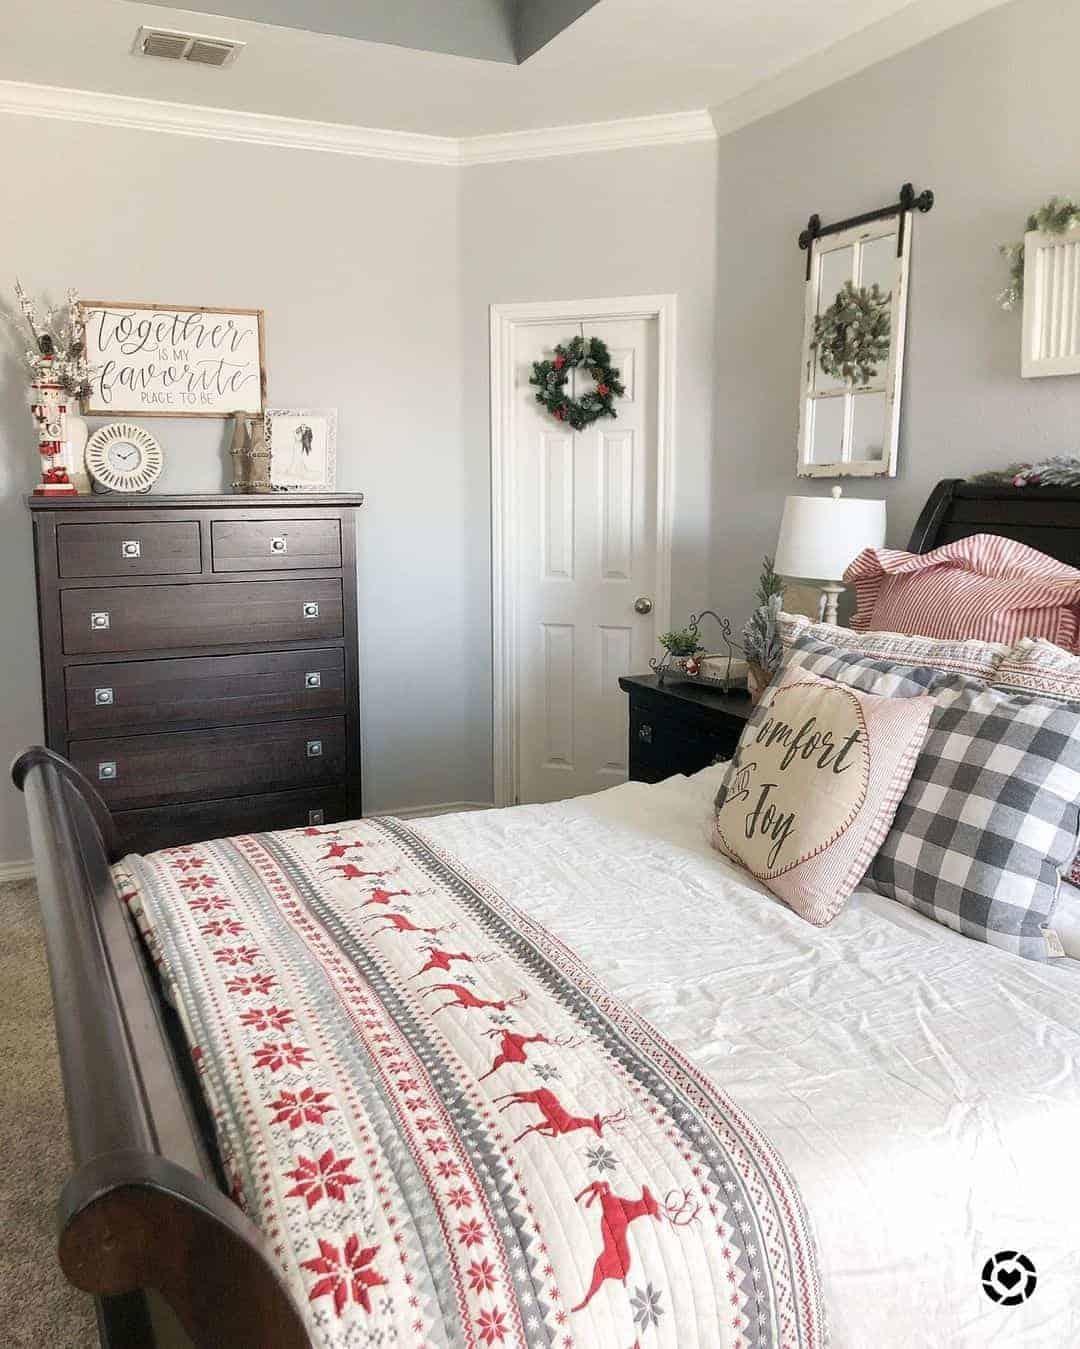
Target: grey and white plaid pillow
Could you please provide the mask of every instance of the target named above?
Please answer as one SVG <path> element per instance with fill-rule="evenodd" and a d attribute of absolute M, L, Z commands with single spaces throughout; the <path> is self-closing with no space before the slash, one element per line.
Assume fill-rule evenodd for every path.
<path fill-rule="evenodd" d="M 927 738 L 891 829 L 871 866 L 870 877 L 878 891 L 961 933 L 1033 960 L 1065 954 L 1050 924 L 1062 871 L 1076 854 L 1080 823 L 1080 712 L 1039 698 L 1008 694 L 962 676 L 951 676 L 932 692 L 936 703 Z"/>
<path fill-rule="evenodd" d="M 807 633 L 793 641 L 783 662 L 868 692 L 907 698 L 930 692 L 936 700 L 929 733 L 893 824 L 866 877 L 882 893 L 965 935 L 1040 961 L 1063 953 L 1058 937 L 1048 925 L 1056 902 L 1060 874 L 1076 854 L 1080 825 L 1080 710 L 1051 699 L 990 688 L 982 679 L 922 665 L 892 661 L 842 648 Z"/>

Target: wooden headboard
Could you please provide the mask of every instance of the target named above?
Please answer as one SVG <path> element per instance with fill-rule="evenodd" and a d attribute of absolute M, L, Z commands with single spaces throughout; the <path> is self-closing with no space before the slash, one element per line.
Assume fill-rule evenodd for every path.
<path fill-rule="evenodd" d="M 938 483 L 928 499 L 917 521 L 908 546 L 909 551 L 922 553 L 944 544 L 975 534 L 986 533 L 1001 535 L 1017 540 L 1074 567 L 1080 567 L 1080 488 L 1048 487 L 1022 487 L 976 484 L 957 479 L 946 479 Z"/>

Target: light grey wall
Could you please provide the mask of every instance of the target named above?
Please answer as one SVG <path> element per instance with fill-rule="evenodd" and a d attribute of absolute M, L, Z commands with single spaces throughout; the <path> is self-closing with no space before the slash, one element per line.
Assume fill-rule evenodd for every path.
<path fill-rule="evenodd" d="M 458 236 L 460 177 L 457 171 L 4 116 L 0 120 L 0 178 L 7 194 L 0 218 L 0 295 L 7 298 L 16 273 L 31 292 L 59 296 L 72 283 L 88 297 L 265 307 L 270 402 L 339 408 L 339 487 L 368 494 L 359 529 L 361 642 L 367 803 L 374 808 L 474 799 L 487 788 L 488 765 L 475 774 L 463 710 L 474 698 L 462 615 L 479 602 L 467 587 L 466 564 L 475 531 L 485 529 L 483 502 L 470 501 L 462 452 Z M 0 335 L 0 763 L 41 737 L 40 702 L 30 523 L 21 497 L 35 482 L 37 457 L 22 375 L 6 332 Z M 149 419 L 166 452 L 167 469 L 158 490 L 223 490 L 225 423 Z M 0 783 L 0 863 L 29 857 L 22 803 L 14 789 Z"/>
<path fill-rule="evenodd" d="M 489 378 L 489 312 L 490 304 L 673 293 L 678 296 L 676 451 L 673 564 L 673 615 L 686 614 L 705 605 L 709 567 L 715 268 L 717 189 L 714 146 L 698 144 L 633 150 L 476 167 L 465 173 L 462 222 L 465 424 L 466 468 L 470 481 L 469 499 L 485 501 L 485 525 L 474 530 L 469 560 L 470 587 L 485 598 L 476 647 L 489 640 L 490 551 L 486 509 L 490 489 Z M 490 754 L 490 665 L 477 662 L 474 672 L 478 696 L 472 705 L 478 717 L 470 729 L 479 754 Z"/>
<path fill-rule="evenodd" d="M 814 210 L 827 222 L 892 201 L 902 181 L 934 189 L 938 203 L 917 222 L 913 243 L 906 369 L 898 478 L 885 484 L 845 487 L 846 492 L 887 498 L 890 544 L 904 547 L 919 509 L 936 480 L 1053 452 L 1080 453 L 1080 376 L 1022 380 L 1019 375 L 1019 316 L 1005 314 L 994 303 L 1008 269 L 996 246 L 1022 237 L 1025 216 L 1052 193 L 1080 194 L 1080 159 L 1076 129 L 1076 60 L 1080 45 L 1080 7 L 1051 0 L 1016 0 L 719 142 L 716 453 L 713 480 L 715 535 L 712 596 L 739 615 L 748 612 L 757 558 L 774 549 L 784 495 L 827 493 L 832 485 L 794 478 L 798 374 L 805 256 L 795 246 L 798 232 Z"/>

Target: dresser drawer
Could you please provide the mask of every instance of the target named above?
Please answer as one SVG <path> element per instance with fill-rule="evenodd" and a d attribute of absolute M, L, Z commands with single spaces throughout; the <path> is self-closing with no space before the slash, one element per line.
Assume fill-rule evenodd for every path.
<path fill-rule="evenodd" d="M 344 650 L 335 648 L 180 659 L 141 660 L 66 667 L 66 695 L 68 728 L 73 735 L 93 731 L 122 733 L 139 726 L 164 728 L 201 723 L 236 723 L 269 721 L 280 715 L 302 713 L 315 714 L 345 709 Z"/>
<path fill-rule="evenodd" d="M 341 543 L 340 522 L 337 518 L 316 520 L 276 519 L 262 521 L 214 520 L 211 525 L 213 568 L 215 572 L 282 570 L 310 568 L 339 568 L 341 564 Z"/>
<path fill-rule="evenodd" d="M 335 784 L 346 777 L 347 749 L 344 717 L 287 721 L 246 727 L 71 741 L 69 758 L 90 779 L 110 806 L 125 808 L 262 793 Z"/>
<path fill-rule="evenodd" d="M 113 815 L 122 850 L 148 853 L 159 849 L 245 833 L 334 824 L 347 819 L 347 799 L 344 789 L 336 787 L 213 800 L 158 808 L 115 811 Z"/>
<path fill-rule="evenodd" d="M 206 583 L 64 590 L 61 595 L 61 614 L 64 651 L 70 655 L 309 640 L 316 641 L 340 637 L 343 631 L 342 582 L 336 579 Z"/>
<path fill-rule="evenodd" d="M 148 521 L 116 523 L 64 523 L 57 528 L 59 575 L 63 578 L 106 577 L 201 573 L 200 527 L 198 521 Z"/>

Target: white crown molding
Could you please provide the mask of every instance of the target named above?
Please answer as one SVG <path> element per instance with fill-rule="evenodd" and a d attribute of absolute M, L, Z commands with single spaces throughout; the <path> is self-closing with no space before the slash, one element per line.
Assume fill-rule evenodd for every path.
<path fill-rule="evenodd" d="M 457 167 L 461 162 L 460 141 L 453 138 L 318 122 L 259 113 L 152 100 L 93 91 L 60 88 L 0 80 L 0 112 L 235 142 Z"/>
<path fill-rule="evenodd" d="M 265 114 L 160 101 L 86 90 L 77 90 L 0 80 L 0 112 L 235 142 L 447 166 L 458 166 L 716 139 L 712 116 L 704 110 L 468 138 L 445 137 L 303 120 Z"/>
<path fill-rule="evenodd" d="M 474 165 L 651 146 L 716 141 L 717 133 L 712 116 L 708 110 L 703 109 L 608 121 L 464 138 L 460 143 L 462 164 Z"/>

